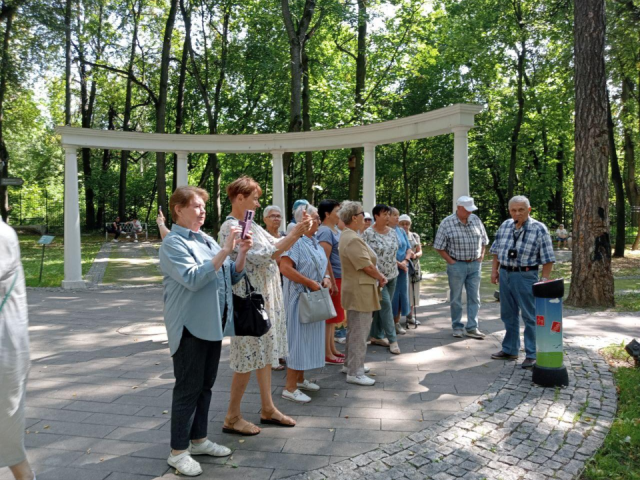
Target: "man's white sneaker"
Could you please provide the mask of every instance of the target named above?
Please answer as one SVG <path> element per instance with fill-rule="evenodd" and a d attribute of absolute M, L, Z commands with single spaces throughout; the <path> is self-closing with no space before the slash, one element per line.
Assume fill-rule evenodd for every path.
<path fill-rule="evenodd" d="M 298 403 L 307 403 L 311 401 L 311 398 L 297 389 L 293 392 L 289 392 L 286 388 L 283 389 L 282 398 Z"/>
<path fill-rule="evenodd" d="M 187 451 L 192 455 L 208 455 L 216 457 L 222 457 L 229 456 L 232 452 L 230 448 L 214 443 L 208 439 L 199 444 L 192 443 L 191 441 Z"/>
<path fill-rule="evenodd" d="M 187 451 L 175 456 L 170 454 L 167 460 L 168 465 L 174 468 L 181 474 L 187 476 L 197 476 L 203 473 L 203 471 L 199 463 L 192 458 L 188 451 Z"/>
<path fill-rule="evenodd" d="M 375 380 L 365 375 L 357 376 L 353 376 L 347 375 L 346 381 L 349 383 L 358 385 L 363 386 L 371 386 L 375 384 Z"/>
<path fill-rule="evenodd" d="M 395 326 L 396 333 L 399 334 L 403 335 L 406 334 L 406 330 L 402 327 L 400 323 L 396 323 Z"/>
<path fill-rule="evenodd" d="M 421 325 L 421 322 L 414 317 L 412 315 L 411 317 L 407 317 L 407 322 L 408 324 L 417 325 Z"/>
<path fill-rule="evenodd" d="M 307 379 L 306 379 L 301 383 L 297 383 L 297 385 L 298 389 L 302 390 L 311 391 L 316 391 L 320 390 L 320 386 L 316 384 L 311 382 Z"/>
<path fill-rule="evenodd" d="M 472 329 L 474 330 L 465 331 L 465 335 L 472 338 L 479 339 L 483 339 L 487 336 L 486 335 L 478 329 Z"/>
<path fill-rule="evenodd" d="M 133 243 L 139 243 L 138 240 L 134 240 Z"/>
<path fill-rule="evenodd" d="M 115 239 L 113 239 L 112 242 L 115 243 L 119 243 L 119 240 Z"/>
<path fill-rule="evenodd" d="M 341 373 L 346 374 L 348 373 L 348 370 L 346 366 L 343 366 L 341 370 Z M 364 372 L 365 374 L 370 372 L 370 367 L 364 365 Z"/>

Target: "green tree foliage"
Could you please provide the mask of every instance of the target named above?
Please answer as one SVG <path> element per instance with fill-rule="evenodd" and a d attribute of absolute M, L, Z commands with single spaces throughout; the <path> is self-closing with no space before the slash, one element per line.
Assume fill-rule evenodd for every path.
<path fill-rule="evenodd" d="M 484 106 L 469 141 L 471 190 L 492 233 L 506 217 L 509 194 L 524 194 L 531 198 L 535 217 L 551 225 L 571 223 L 573 199 L 573 4 L 566 0 L 372 0 L 364 2 L 288 0 L 294 29 L 299 28 L 306 3 L 316 4 L 304 50 L 307 63 L 303 78 L 308 82 L 308 129 L 318 130 L 370 123 L 413 115 L 457 103 L 478 103 Z M 72 125 L 81 127 L 91 88 L 95 88 L 91 128 L 150 132 L 163 131 L 208 135 L 289 132 L 291 119 L 290 39 L 283 18 L 282 2 L 213 0 L 72 0 Z M 10 160 L 8 175 L 25 177 L 26 182 L 47 189 L 48 203 L 62 199 L 62 155 L 51 129 L 64 122 L 64 82 L 65 2 L 4 0 L 3 7 L 15 6 L 4 109 L 4 139 Z M 451 212 L 453 136 L 445 136 L 377 147 L 377 198 L 415 216 L 414 227 L 431 239 L 440 221 Z M 607 64 L 616 137 L 630 223 L 632 205 L 639 205 L 637 163 L 640 93 L 640 8 L 637 0 L 609 0 Z M 79 158 L 84 225 L 101 225 L 119 212 L 153 219 L 158 197 L 157 154 L 92 151 L 88 155 L 90 175 Z M 243 173 L 255 177 L 265 189 L 263 205 L 272 201 L 270 155 L 190 154 L 189 183 L 204 185 L 211 193 L 208 228 L 215 229 L 230 209 L 224 193 L 225 185 Z M 293 154 L 287 176 L 288 204 L 313 192 L 314 200 L 350 197 L 350 150 Z M 164 34 L 172 5 L 178 6 L 170 41 L 165 125 L 157 125 Z M 166 152 L 166 195 L 170 194 L 174 172 L 174 152 Z M 84 214 L 87 190 L 93 191 L 93 223 Z M 364 59 L 364 82 L 358 83 L 358 54 Z M 12 207 L 21 200 L 18 188 L 9 189 Z M 30 194 L 35 211 L 45 200 Z M 37 215 L 11 214 L 11 222 Z M 190 21 L 190 43 L 185 41 L 187 14 Z M 6 15 L 1 16 L 0 35 L 6 28 Z M 124 158 L 126 184 L 119 179 Z M 366 22 L 366 35 L 358 38 L 361 24 Z M 132 91 L 127 103 L 127 83 Z"/>

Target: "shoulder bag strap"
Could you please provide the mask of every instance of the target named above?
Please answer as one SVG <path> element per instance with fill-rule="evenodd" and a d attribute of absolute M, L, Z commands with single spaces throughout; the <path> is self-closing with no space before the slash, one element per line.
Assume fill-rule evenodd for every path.
<path fill-rule="evenodd" d="M 0 312 L 2 312 L 3 308 L 11 293 L 13 289 L 17 279 L 18 275 L 18 271 L 16 271 L 9 289 L 0 305 Z"/>

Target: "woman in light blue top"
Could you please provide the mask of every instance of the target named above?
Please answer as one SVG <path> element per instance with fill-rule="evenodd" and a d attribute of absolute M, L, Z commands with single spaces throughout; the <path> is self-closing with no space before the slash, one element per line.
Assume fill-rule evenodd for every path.
<path fill-rule="evenodd" d="M 324 321 L 304 324 L 299 321 L 299 305 L 300 295 L 307 289 L 314 291 L 319 290 L 321 285 L 325 288 L 330 288 L 330 279 L 326 278 L 328 262 L 324 250 L 314 236 L 321 221 L 314 206 L 308 205 L 306 212 L 313 221 L 310 228 L 281 258 L 280 269 L 284 277 L 284 302 L 286 306 L 287 336 L 289 353 L 287 359 L 287 381 L 282 393 L 284 399 L 300 403 L 307 403 L 312 399 L 300 390 L 317 391 L 321 387 L 304 378 L 304 371 L 323 367 L 325 363 L 324 353 L 325 337 Z M 301 222 L 305 212 L 302 208 L 295 211 L 296 221 Z"/>
<path fill-rule="evenodd" d="M 406 331 L 399 322 L 401 316 L 405 316 L 410 313 L 410 309 L 408 277 L 408 261 L 413 255 L 408 237 L 404 229 L 399 226 L 399 211 L 392 207 L 388 225 L 395 230 L 398 238 L 398 249 L 396 256 L 398 275 L 392 303 L 395 327 L 397 334 L 406 334 Z"/>
<path fill-rule="evenodd" d="M 232 286 L 243 277 L 246 254 L 252 245 L 251 237 L 242 241 L 238 239 L 239 228 L 235 228 L 222 247 L 200 230 L 205 220 L 205 206 L 208 196 L 206 191 L 196 187 L 186 186 L 177 188 L 170 199 L 170 211 L 175 222 L 170 233 L 162 224 L 163 243 L 160 249 L 160 266 L 164 276 L 164 317 L 176 381 L 173 391 L 171 422 L 171 450 L 167 463 L 187 477 L 202 474 L 202 467 L 190 456 L 197 455 L 228 456 L 232 450 L 207 440 L 208 412 L 220 357 L 223 335 L 233 335 L 233 317 Z M 235 262 L 230 261 L 229 256 L 237 244 L 239 248 Z"/>

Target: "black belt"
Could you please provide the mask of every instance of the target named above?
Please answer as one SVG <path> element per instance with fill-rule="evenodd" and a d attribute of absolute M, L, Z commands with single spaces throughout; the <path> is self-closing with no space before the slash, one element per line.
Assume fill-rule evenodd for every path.
<path fill-rule="evenodd" d="M 467 260 L 459 260 L 453 257 L 451 257 L 454 261 L 458 262 L 461 261 L 459 262 L 464 262 L 468 263 L 473 262 L 479 260 L 476 258 L 477 259 Z"/>
<path fill-rule="evenodd" d="M 521 272 L 536 271 L 540 268 L 539 267 L 538 265 L 530 266 L 522 266 L 520 267 L 516 266 L 517 267 L 507 266 L 501 265 L 500 268 L 506 270 L 510 272 Z"/>

